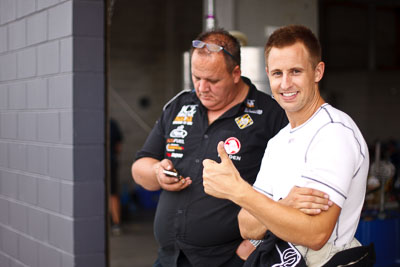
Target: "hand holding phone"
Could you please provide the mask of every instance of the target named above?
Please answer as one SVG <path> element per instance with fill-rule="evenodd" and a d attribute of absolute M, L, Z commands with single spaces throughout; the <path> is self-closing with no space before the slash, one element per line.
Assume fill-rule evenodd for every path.
<path fill-rule="evenodd" d="M 164 168 L 163 173 L 166 174 L 168 176 L 178 178 L 179 181 L 183 179 L 183 176 L 179 175 L 177 171 L 175 169 L 171 171 L 169 170 L 165 170 Z"/>

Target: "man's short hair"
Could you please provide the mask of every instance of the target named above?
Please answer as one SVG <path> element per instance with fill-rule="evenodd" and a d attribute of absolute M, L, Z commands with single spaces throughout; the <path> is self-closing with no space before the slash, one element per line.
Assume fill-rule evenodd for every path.
<path fill-rule="evenodd" d="M 320 44 L 318 40 L 312 31 L 308 28 L 304 26 L 300 25 L 289 25 L 280 28 L 273 32 L 273 33 L 269 38 L 265 46 L 265 57 L 266 65 L 271 49 L 274 47 L 279 48 L 283 48 L 287 46 L 291 46 L 297 42 L 302 42 L 308 52 L 310 56 L 310 60 L 314 69 L 321 60 L 321 48 Z"/>
<path fill-rule="evenodd" d="M 227 31 L 221 28 L 217 28 L 212 30 L 200 33 L 195 39 L 208 43 L 216 44 L 222 47 L 231 54 L 233 58 L 224 52 L 222 51 L 227 67 L 228 71 L 232 72 L 237 64 L 240 68 L 241 61 L 241 57 L 240 44 L 238 40 Z M 191 47 L 191 55 L 197 48 Z"/>

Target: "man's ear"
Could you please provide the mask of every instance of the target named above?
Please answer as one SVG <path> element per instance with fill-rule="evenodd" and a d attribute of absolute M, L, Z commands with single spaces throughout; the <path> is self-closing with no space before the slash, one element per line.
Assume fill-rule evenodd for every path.
<path fill-rule="evenodd" d="M 315 69 L 315 80 L 313 80 L 317 83 L 321 80 L 324 74 L 325 66 L 324 61 L 323 63 L 322 61 L 318 63 Z"/>
<path fill-rule="evenodd" d="M 266 66 L 265 69 L 267 75 L 269 78 L 269 73 L 268 66 Z"/>
<path fill-rule="evenodd" d="M 234 78 L 234 83 L 238 83 L 240 81 L 241 75 L 241 70 L 239 66 L 237 65 L 236 65 L 233 70 L 232 72 L 233 80 Z"/>

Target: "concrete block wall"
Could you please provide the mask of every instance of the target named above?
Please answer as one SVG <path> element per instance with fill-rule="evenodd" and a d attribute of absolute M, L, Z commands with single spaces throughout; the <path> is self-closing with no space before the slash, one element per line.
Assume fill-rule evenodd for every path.
<path fill-rule="evenodd" d="M 0 267 L 22 266 L 43 267 L 106 266 L 105 245 L 105 210 L 104 121 L 104 0 L 0 0 Z"/>

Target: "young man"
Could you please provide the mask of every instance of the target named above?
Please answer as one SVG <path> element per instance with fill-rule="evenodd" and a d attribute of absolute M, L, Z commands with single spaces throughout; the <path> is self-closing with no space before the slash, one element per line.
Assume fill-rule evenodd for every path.
<path fill-rule="evenodd" d="M 218 156 L 215 148 L 219 141 L 224 141 L 230 157 L 244 179 L 251 184 L 255 181 L 268 140 L 287 124 L 287 119 L 283 111 L 271 97 L 257 90 L 250 80 L 241 76 L 240 63 L 240 46 L 237 40 L 224 30 L 214 30 L 199 35 L 193 43 L 191 54 L 191 67 L 194 90 L 182 92 L 166 105 L 160 118 L 150 134 L 132 167 L 132 174 L 135 181 L 148 190 L 163 190 L 160 196 L 154 223 L 155 236 L 160 246 L 156 266 L 242 266 L 243 262 L 235 252 L 243 240 L 240 235 L 237 218 L 240 207 L 229 201 L 215 198 L 204 193 L 202 182 L 202 160 L 206 158 L 217 160 Z M 179 172 L 178 178 L 167 176 L 163 170 Z"/>
<path fill-rule="evenodd" d="M 206 193 L 221 198 L 228 199 L 242 207 L 239 217 L 240 232 L 244 238 L 262 239 L 268 230 L 281 239 L 295 244 L 303 256 L 308 266 L 321 266 L 339 251 L 361 245 L 354 237 L 364 200 L 369 161 L 367 146 L 357 126 L 349 116 L 326 103 L 320 95 L 318 84 L 323 77 L 325 66 L 321 59 L 321 50 L 318 40 L 308 28 L 295 25 L 280 28 L 271 35 L 265 47 L 266 71 L 269 78 L 273 96 L 285 111 L 290 123 L 273 138 L 268 143 L 259 173 L 253 187 L 243 180 L 227 156 L 222 144 L 217 145 L 221 160 L 220 165 L 212 160 L 204 160 L 203 182 Z M 295 186 L 314 188 L 327 193 L 334 204 L 327 210 L 316 215 L 305 214 L 281 202 Z"/>

